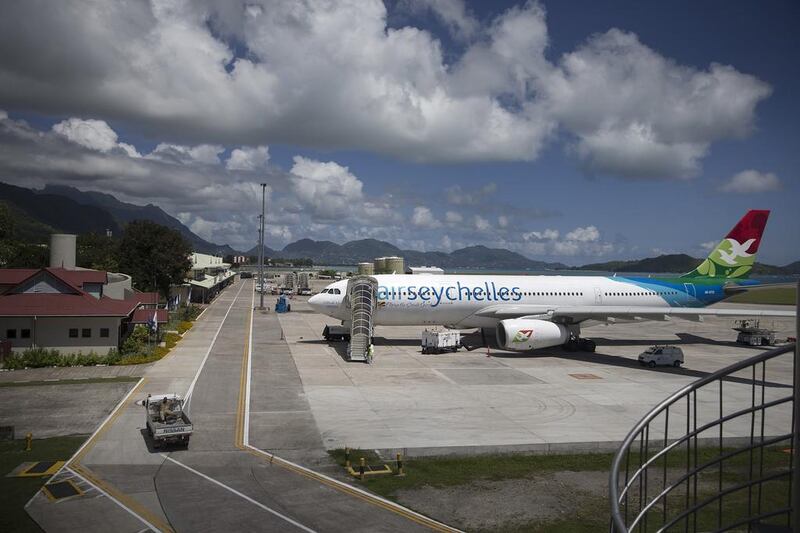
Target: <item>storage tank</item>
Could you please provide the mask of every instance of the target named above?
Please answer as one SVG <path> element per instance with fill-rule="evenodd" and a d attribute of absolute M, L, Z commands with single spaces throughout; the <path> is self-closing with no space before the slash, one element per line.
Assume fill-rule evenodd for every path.
<path fill-rule="evenodd" d="M 50 248 L 50 268 L 56 268 L 75 269 L 76 263 L 76 235 L 72 234 L 52 234 Z"/>
<path fill-rule="evenodd" d="M 398 274 L 405 274 L 404 261 L 402 257 L 393 256 L 391 257 L 386 257 L 386 267 L 385 272 L 389 274 L 395 273 Z"/>
<path fill-rule="evenodd" d="M 374 275 L 375 271 L 373 263 L 369 262 L 362 262 L 358 264 L 358 275 Z"/>
<path fill-rule="evenodd" d="M 386 273 L 386 257 L 379 257 L 374 260 L 374 274 L 381 274 Z"/>

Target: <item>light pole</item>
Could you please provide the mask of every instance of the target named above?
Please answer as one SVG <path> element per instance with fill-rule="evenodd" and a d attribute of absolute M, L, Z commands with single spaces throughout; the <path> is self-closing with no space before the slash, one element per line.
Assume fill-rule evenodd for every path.
<path fill-rule="evenodd" d="M 259 309 L 264 310 L 264 275 L 263 271 L 264 265 L 264 241 L 265 211 L 265 195 L 266 183 L 261 183 L 262 191 L 262 212 L 260 218 L 260 254 L 259 273 L 261 286 L 260 297 L 260 304 Z"/>

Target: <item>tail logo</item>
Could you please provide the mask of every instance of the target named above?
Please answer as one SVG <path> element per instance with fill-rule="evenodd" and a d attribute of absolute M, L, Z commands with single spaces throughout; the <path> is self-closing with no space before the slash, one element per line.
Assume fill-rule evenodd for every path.
<path fill-rule="evenodd" d="M 517 333 L 513 339 L 512 342 L 516 343 L 520 343 L 528 341 L 532 337 L 533 329 L 525 329 L 517 332 Z"/>
<path fill-rule="evenodd" d="M 737 261 L 738 257 L 747 258 L 752 257 L 752 254 L 746 252 L 757 239 L 749 239 L 743 243 L 740 243 L 734 239 L 730 238 L 726 238 L 717 249 L 719 258 L 729 266 L 737 266 L 743 264 L 743 261 Z"/>

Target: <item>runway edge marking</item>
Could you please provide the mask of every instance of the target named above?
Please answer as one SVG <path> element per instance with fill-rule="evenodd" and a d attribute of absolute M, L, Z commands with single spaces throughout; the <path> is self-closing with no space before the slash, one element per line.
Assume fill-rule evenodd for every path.
<path fill-rule="evenodd" d="M 248 451 L 254 455 L 267 458 L 271 464 L 277 464 L 284 468 L 324 484 L 330 487 L 402 516 L 414 522 L 437 531 L 454 532 L 461 532 L 459 530 L 376 495 L 307 468 L 250 445 L 249 438 L 250 408 L 249 404 L 251 383 L 253 332 L 253 306 L 251 305 L 249 332 L 246 342 L 245 356 L 246 360 L 246 377 L 242 377 L 241 384 L 245 388 L 244 396 L 247 400 L 243 410 L 240 402 L 239 415 L 242 419 L 243 431 L 237 431 L 237 438 L 236 447 Z"/>

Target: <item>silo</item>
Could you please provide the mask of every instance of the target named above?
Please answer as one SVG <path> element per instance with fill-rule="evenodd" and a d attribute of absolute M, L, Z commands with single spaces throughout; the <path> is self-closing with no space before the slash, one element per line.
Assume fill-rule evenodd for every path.
<path fill-rule="evenodd" d="M 362 262 L 358 264 L 358 275 L 373 275 L 375 270 L 373 263 L 369 262 Z"/>
<path fill-rule="evenodd" d="M 375 258 L 374 263 L 374 274 L 382 274 L 386 272 L 386 257 L 378 257 L 380 258 Z"/>
<path fill-rule="evenodd" d="M 394 256 L 390 257 L 386 257 L 386 273 L 393 274 L 391 273 L 401 274 L 405 274 L 404 263 L 404 259 L 401 257 Z"/>
<path fill-rule="evenodd" d="M 56 268 L 75 269 L 76 263 L 76 235 L 72 234 L 52 234 L 50 248 L 50 268 Z"/>

